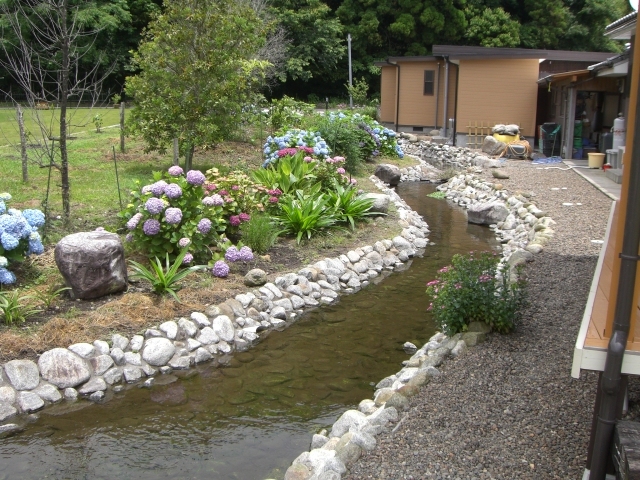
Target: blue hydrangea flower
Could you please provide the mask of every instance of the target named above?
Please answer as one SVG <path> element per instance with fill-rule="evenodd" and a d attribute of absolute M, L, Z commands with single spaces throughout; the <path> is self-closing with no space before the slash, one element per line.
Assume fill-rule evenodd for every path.
<path fill-rule="evenodd" d="M 43 226 L 45 223 L 45 217 L 42 211 L 35 209 L 26 209 L 21 213 L 31 227 L 35 227 L 37 228 Z"/>
<path fill-rule="evenodd" d="M 3 248 L 8 251 L 16 248 L 19 244 L 19 239 L 12 235 L 4 231 L 0 236 L 0 242 Z"/>
<path fill-rule="evenodd" d="M 198 232 L 205 234 L 209 233 L 210 229 L 211 229 L 212 223 L 208 218 L 204 218 L 199 221 L 197 228 Z"/>
<path fill-rule="evenodd" d="M 3 192 L 1 193 L 0 194 L 0 200 L 4 201 L 5 202 L 9 202 L 12 198 L 12 196 L 7 192 Z"/>
<path fill-rule="evenodd" d="M 186 175 L 186 179 L 189 184 L 198 186 L 203 184 L 204 183 L 206 179 L 203 173 L 197 170 L 189 170 Z"/>
<path fill-rule="evenodd" d="M 164 192 L 167 197 L 171 199 L 176 199 L 182 196 L 182 191 L 181 187 L 177 184 L 170 184 L 165 187 Z"/>
<path fill-rule="evenodd" d="M 4 201 L 0 200 L 0 214 L 5 214 L 6 212 L 6 205 Z"/>
<path fill-rule="evenodd" d="M 235 262 L 239 260 L 240 260 L 240 254 L 236 246 L 230 246 L 225 253 L 225 259 L 230 262 Z"/>
<path fill-rule="evenodd" d="M 5 268 L 1 267 L 0 268 L 0 284 L 6 285 L 15 283 L 16 279 L 15 275 L 10 271 Z"/>
<path fill-rule="evenodd" d="M 180 208 L 170 207 L 172 208 L 167 208 L 165 212 L 165 219 L 167 223 L 174 225 L 179 223 L 182 219 L 182 212 Z"/>
<path fill-rule="evenodd" d="M 30 239 L 29 241 L 27 255 L 34 254 L 38 255 L 43 253 L 44 251 L 44 247 L 40 239 L 36 239 Z"/>
<path fill-rule="evenodd" d="M 6 257 L 2 256 L 0 256 L 0 268 L 6 267 L 8 265 L 8 261 Z"/>
<path fill-rule="evenodd" d="M 161 213 L 164 209 L 164 202 L 160 199 L 152 197 L 147 200 L 145 204 L 145 208 L 149 213 L 153 215 Z"/>
<path fill-rule="evenodd" d="M 151 236 L 155 235 L 160 232 L 160 228 L 161 226 L 159 221 L 154 219 L 148 219 L 144 222 L 143 227 L 143 232 L 147 235 Z"/>
<path fill-rule="evenodd" d="M 213 268 L 212 271 L 213 275 L 220 278 L 224 278 L 228 276 L 230 270 L 229 267 L 224 261 L 220 260 L 215 263 Z"/>

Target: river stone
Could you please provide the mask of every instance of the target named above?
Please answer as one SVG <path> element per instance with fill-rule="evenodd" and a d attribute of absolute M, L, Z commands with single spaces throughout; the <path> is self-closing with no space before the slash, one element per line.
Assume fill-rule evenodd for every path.
<path fill-rule="evenodd" d="M 140 354 L 139 353 L 129 352 L 125 352 L 124 357 L 126 365 L 127 364 L 133 365 L 136 366 L 141 366 L 142 364 L 142 359 Z"/>
<path fill-rule="evenodd" d="M 71 345 L 67 348 L 81 357 L 87 359 L 93 356 L 95 351 L 95 347 L 88 343 L 78 343 Z"/>
<path fill-rule="evenodd" d="M 190 361 L 190 357 L 186 356 L 174 356 L 169 362 L 170 367 L 176 370 L 183 370 L 189 368 L 191 363 Z"/>
<path fill-rule="evenodd" d="M 93 345 L 95 349 L 95 353 L 98 355 L 108 355 L 110 350 L 109 345 L 106 341 L 101 340 L 97 340 L 93 342 Z"/>
<path fill-rule="evenodd" d="M 373 174 L 385 183 L 389 184 L 391 186 L 395 186 L 399 184 L 401 177 L 401 173 L 399 167 L 394 165 L 386 164 L 379 164 Z"/>
<path fill-rule="evenodd" d="M 116 365 L 124 365 L 126 362 L 125 358 L 125 354 L 122 349 L 118 348 L 112 348 L 110 354 L 111 357 Z"/>
<path fill-rule="evenodd" d="M 177 339 L 178 329 L 178 324 L 174 321 L 167 321 L 158 326 L 159 330 L 165 334 L 168 339 L 173 340 Z"/>
<path fill-rule="evenodd" d="M 311 445 L 311 449 L 320 448 L 324 446 L 329 440 L 325 435 L 315 434 L 314 434 L 312 438 Z"/>
<path fill-rule="evenodd" d="M 6 404 L 0 403 L 0 422 L 2 422 L 8 419 L 17 414 L 17 409 L 10 405 Z"/>
<path fill-rule="evenodd" d="M 105 380 L 101 377 L 94 377 L 78 389 L 78 393 L 82 395 L 88 395 L 97 391 L 102 391 L 106 390 L 107 386 Z"/>
<path fill-rule="evenodd" d="M 299 275 L 313 282 L 317 280 L 318 276 L 319 273 L 317 269 L 313 267 L 306 267 L 298 271 L 298 275 Z"/>
<path fill-rule="evenodd" d="M 240 302 L 234 298 L 230 298 L 224 301 L 226 302 L 222 303 L 228 305 L 231 309 L 233 313 L 233 316 L 238 317 L 242 317 L 246 316 L 246 311 Z"/>
<path fill-rule="evenodd" d="M 55 248 L 55 261 L 66 283 L 71 288 L 72 298 L 91 299 L 126 290 L 127 286 L 127 271 L 123 245 L 118 235 L 104 231 L 95 231 L 91 232 L 82 232 L 69 235 L 60 240 Z"/>
<path fill-rule="evenodd" d="M 342 461 L 347 467 L 355 463 L 360 457 L 362 453 L 362 448 L 355 443 L 351 441 L 353 434 L 349 432 L 341 437 L 335 449 L 336 453 L 336 457 Z"/>
<path fill-rule="evenodd" d="M 189 352 L 191 352 L 202 346 L 202 344 L 198 341 L 191 338 L 189 338 L 186 343 L 186 347 Z"/>
<path fill-rule="evenodd" d="M 281 307 L 285 309 L 287 311 L 291 311 L 293 310 L 293 306 L 291 300 L 288 298 L 283 298 L 278 300 L 274 300 L 273 303 L 276 307 Z"/>
<path fill-rule="evenodd" d="M 118 348 L 122 350 L 123 351 L 126 349 L 129 344 L 129 340 L 125 337 L 119 334 L 114 334 L 112 337 L 112 348 Z"/>
<path fill-rule="evenodd" d="M 110 385 L 112 385 L 116 383 L 120 383 L 122 380 L 122 370 L 119 368 L 115 367 L 105 372 L 104 377 L 105 382 L 109 384 Z M 66 390 L 65 392 L 65 397 L 66 395 Z"/>
<path fill-rule="evenodd" d="M 152 338 L 147 340 L 142 351 L 142 357 L 144 361 L 153 366 L 161 366 L 166 365 L 168 361 L 172 358 L 175 352 L 175 345 L 168 339 L 159 337 L 157 338 Z"/>
<path fill-rule="evenodd" d="M 467 332 L 481 332 L 486 334 L 491 332 L 491 326 L 484 322 L 476 321 L 472 322 L 470 322 L 467 328 Z"/>
<path fill-rule="evenodd" d="M 38 367 L 33 361 L 27 360 L 12 360 L 5 364 L 4 369 L 9 381 L 16 390 L 32 390 L 38 386 L 40 378 Z"/>
<path fill-rule="evenodd" d="M 267 283 L 267 273 L 263 270 L 256 268 L 251 270 L 244 276 L 244 284 L 249 287 L 256 287 L 261 286 Z"/>
<path fill-rule="evenodd" d="M 501 154 L 506 148 L 506 143 L 499 141 L 489 134 L 484 140 L 481 148 L 483 152 L 493 156 Z"/>
<path fill-rule="evenodd" d="M 16 397 L 16 391 L 10 386 L 7 385 L 0 387 L 0 404 L 14 404 Z"/>
<path fill-rule="evenodd" d="M 363 431 L 358 430 L 351 428 L 349 432 L 352 436 L 351 437 L 351 441 L 363 449 L 363 450 L 370 451 L 374 449 L 377 443 L 375 438 L 370 434 Z"/>
<path fill-rule="evenodd" d="M 398 413 L 396 409 L 392 407 L 386 408 L 380 408 L 367 417 L 370 424 L 375 425 L 379 425 L 383 426 L 390 422 L 394 422 L 398 420 Z"/>
<path fill-rule="evenodd" d="M 388 211 L 390 203 L 390 198 L 387 194 L 373 193 L 368 193 L 363 195 L 363 198 L 373 200 L 373 202 L 369 212 L 373 213 L 382 214 L 386 214 Z"/>
<path fill-rule="evenodd" d="M 193 312 L 190 316 L 191 320 L 200 328 L 206 327 L 211 325 L 211 323 L 207 316 L 203 313 L 199 312 Z"/>
<path fill-rule="evenodd" d="M 493 169 L 491 172 L 493 177 L 499 179 L 509 179 L 510 177 L 506 172 L 500 169 Z"/>
<path fill-rule="evenodd" d="M 137 352 L 140 351 L 144 343 L 144 337 L 141 335 L 134 335 L 131 339 L 129 346 L 133 352 Z"/>
<path fill-rule="evenodd" d="M 223 314 L 223 313 L 218 305 L 211 305 L 206 308 L 204 313 L 209 318 L 213 318 L 219 315 Z"/>
<path fill-rule="evenodd" d="M 464 332 L 461 338 L 469 347 L 477 345 L 484 342 L 486 338 L 486 334 L 483 332 Z"/>
<path fill-rule="evenodd" d="M 484 225 L 496 224 L 505 220 L 509 213 L 509 211 L 503 203 L 496 201 L 495 202 L 485 203 L 479 203 L 473 204 L 467 209 L 468 221 L 470 223 Z"/>
<path fill-rule="evenodd" d="M 143 372 L 141 368 L 136 366 L 129 367 L 125 367 L 123 370 L 123 374 L 124 380 L 128 383 L 133 383 L 139 381 L 143 376 Z"/>
<path fill-rule="evenodd" d="M 45 406 L 44 402 L 37 394 L 30 392 L 26 392 L 22 391 L 17 393 L 16 402 L 22 412 L 28 413 L 39 410 Z"/>
<path fill-rule="evenodd" d="M 89 395 L 89 400 L 96 403 L 100 402 L 104 399 L 105 395 L 104 391 L 96 391 Z"/>
<path fill-rule="evenodd" d="M 451 356 L 456 357 L 464 353 L 467 349 L 467 345 L 465 341 L 463 340 L 459 340 L 456 345 L 451 351 Z"/>
<path fill-rule="evenodd" d="M 63 389 L 69 387 L 74 387 L 87 381 L 91 375 L 91 371 L 85 360 L 67 349 L 59 348 L 55 348 L 42 354 L 38 361 L 38 365 L 42 378 L 59 388 Z"/>
<path fill-rule="evenodd" d="M 385 408 L 393 407 L 397 410 L 399 409 L 406 410 L 409 406 L 409 402 L 407 398 L 403 395 L 399 393 L 395 392 L 385 403 Z"/>
<path fill-rule="evenodd" d="M 424 369 L 420 369 L 407 383 L 408 386 L 414 386 L 419 387 L 424 385 L 428 383 L 430 379 L 430 377 Z"/>
<path fill-rule="evenodd" d="M 197 337 L 197 341 L 204 345 L 209 345 L 215 343 L 217 343 L 221 340 L 211 327 L 204 327 L 201 331 L 199 336 Z"/>
<path fill-rule="evenodd" d="M 360 429 L 368 423 L 367 417 L 363 413 L 356 410 L 347 410 L 334 424 L 330 433 L 330 437 L 340 437 L 349 431 L 350 427 L 354 427 Z"/>
<path fill-rule="evenodd" d="M 420 389 L 418 386 L 414 385 L 406 384 L 398 389 L 397 392 L 408 398 L 414 396 L 418 394 Z"/>
<path fill-rule="evenodd" d="M 58 389 L 52 385 L 48 384 L 43 384 L 38 387 L 32 391 L 34 393 L 44 400 L 52 403 L 56 403 L 62 399 L 62 395 Z"/>
<path fill-rule="evenodd" d="M 74 401 L 77 400 L 78 396 L 78 391 L 74 388 L 69 387 L 69 388 L 64 389 L 63 394 L 65 399 L 70 401 Z"/>
<path fill-rule="evenodd" d="M 199 330 L 197 326 L 191 321 L 185 318 L 180 318 L 178 321 L 178 325 L 186 337 L 193 337 L 197 334 Z"/>
<path fill-rule="evenodd" d="M 212 357 L 211 353 L 207 350 L 201 347 L 196 350 L 194 358 L 196 364 L 205 362 L 211 359 Z"/>
<path fill-rule="evenodd" d="M 307 461 L 312 467 L 315 475 L 319 475 L 325 472 L 332 470 L 340 474 L 346 473 L 346 468 L 343 462 L 336 457 L 336 452 L 333 450 L 315 449 L 309 452 Z"/>
<path fill-rule="evenodd" d="M 312 472 L 309 467 L 301 463 L 295 463 L 288 468 L 284 476 L 284 480 L 309 480 L 312 474 Z"/>
<path fill-rule="evenodd" d="M 222 340 L 226 342 L 232 342 L 235 335 L 235 331 L 231 319 L 225 315 L 221 315 L 213 319 L 212 326 L 213 332 Z"/>

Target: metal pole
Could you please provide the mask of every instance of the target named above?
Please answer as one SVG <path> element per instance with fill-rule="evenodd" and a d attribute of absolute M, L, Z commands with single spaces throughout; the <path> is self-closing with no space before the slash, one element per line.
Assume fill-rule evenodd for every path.
<path fill-rule="evenodd" d="M 349 33 L 347 38 L 348 44 L 348 55 L 349 77 L 349 86 L 351 89 L 352 85 L 352 67 L 351 46 L 351 36 Z M 353 108 L 353 99 L 351 94 L 351 90 L 350 89 L 349 94 L 350 108 Z"/>
<path fill-rule="evenodd" d="M 125 102 L 121 102 L 120 109 L 120 149 L 121 153 L 125 153 Z"/>
<path fill-rule="evenodd" d="M 116 155 L 115 146 L 112 146 L 113 150 L 113 155 L 115 170 L 117 185 L 119 200 L 120 208 L 122 211 L 123 207 L 122 203 L 121 192 L 119 182 L 119 178 L 117 166 L 117 162 Z"/>

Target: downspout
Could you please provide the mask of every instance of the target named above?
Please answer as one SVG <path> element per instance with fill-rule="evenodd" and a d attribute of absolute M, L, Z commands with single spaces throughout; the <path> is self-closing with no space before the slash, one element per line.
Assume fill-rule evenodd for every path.
<path fill-rule="evenodd" d="M 447 124 L 448 110 L 448 97 L 449 75 L 449 65 L 450 61 L 448 56 L 444 56 L 445 64 L 445 91 L 444 95 L 443 116 L 443 136 L 447 138 L 447 128 L 448 122 Z"/>
<path fill-rule="evenodd" d="M 597 420 L 590 474 L 590 480 L 604 480 L 606 475 L 607 461 L 611 451 L 610 447 L 616 420 L 616 409 L 621 388 L 622 377 L 621 370 L 630 327 L 630 318 L 634 307 L 633 302 L 639 249 L 640 245 L 640 189 L 640 121 L 636 121 L 633 130 L 633 148 L 630 154 L 634 157 L 630 160 L 627 199 L 627 209 L 625 217 L 618 289 L 617 293 L 612 334 L 608 347 L 604 370 L 601 379 L 601 402 Z M 636 95 L 636 102 L 640 97 L 640 83 Z"/>
<path fill-rule="evenodd" d="M 435 113 L 435 124 L 434 129 L 438 129 L 437 125 L 438 121 L 438 117 L 439 97 L 439 90 L 440 84 L 439 86 L 440 74 L 440 69 L 441 65 L 438 61 L 437 78 L 436 98 Z"/>
<path fill-rule="evenodd" d="M 395 121 L 395 126 L 394 131 L 398 132 L 399 114 L 399 107 L 400 101 L 399 103 L 400 87 L 400 65 L 391 61 L 387 60 L 387 63 L 396 67 L 397 72 L 396 81 L 396 98 Z"/>
<path fill-rule="evenodd" d="M 456 81 L 455 92 L 454 111 L 454 115 L 452 143 L 453 146 L 456 146 L 457 134 L 457 115 L 458 97 L 459 75 L 459 65 L 455 63 L 456 67 Z"/>

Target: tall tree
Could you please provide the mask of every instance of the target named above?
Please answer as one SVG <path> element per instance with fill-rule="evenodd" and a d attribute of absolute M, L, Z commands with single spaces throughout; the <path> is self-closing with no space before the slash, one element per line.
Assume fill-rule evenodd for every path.
<path fill-rule="evenodd" d="M 190 169 L 195 146 L 206 147 L 230 137 L 237 127 L 237 116 L 243 107 L 252 101 L 252 95 L 262 84 L 269 62 L 257 58 L 271 26 L 265 23 L 247 1 L 240 0 L 166 0 L 163 12 L 149 26 L 138 51 L 134 54 L 133 65 L 140 73 L 126 79 L 126 94 L 134 98 L 135 106 L 130 117 L 131 132 L 142 136 L 149 150 L 165 151 L 175 138 L 179 139 L 180 152 L 185 156 L 186 169 Z"/>
<path fill-rule="evenodd" d="M 36 117 L 36 121 L 42 134 L 42 145 L 47 153 L 49 168 L 56 168 L 60 171 L 62 200 L 64 217 L 67 222 L 70 215 L 70 191 L 67 143 L 68 111 L 73 104 L 88 103 L 95 104 L 100 96 L 103 82 L 110 69 L 99 50 L 94 49 L 95 41 L 105 24 L 117 22 L 117 18 L 126 17 L 126 11 L 117 9 L 113 5 L 93 0 L 6 0 L 0 4 L 1 24 L 9 31 L 2 38 L 3 57 L 0 62 L 20 88 Z M 57 128 L 39 114 L 38 107 L 52 103 L 57 107 Z"/>
<path fill-rule="evenodd" d="M 468 19 L 468 28 L 465 34 L 465 38 L 470 44 L 488 47 L 518 47 L 520 44 L 520 25 L 517 21 L 512 19 L 510 14 L 506 12 L 502 7 L 492 8 L 488 7 L 482 8 L 472 8 L 465 9 Z"/>

